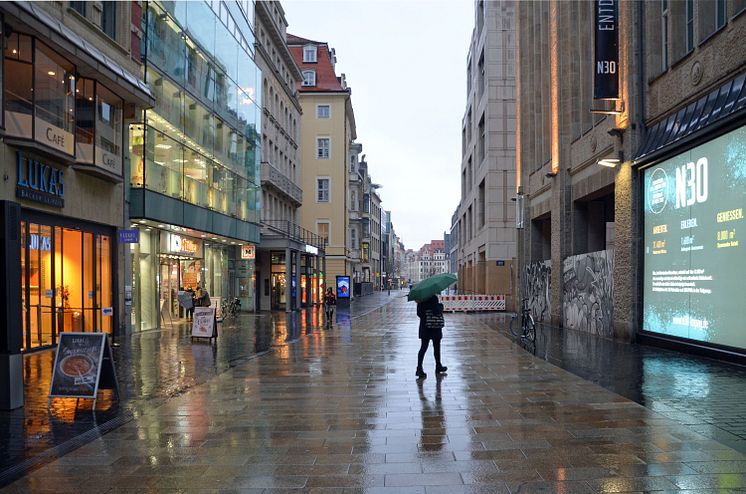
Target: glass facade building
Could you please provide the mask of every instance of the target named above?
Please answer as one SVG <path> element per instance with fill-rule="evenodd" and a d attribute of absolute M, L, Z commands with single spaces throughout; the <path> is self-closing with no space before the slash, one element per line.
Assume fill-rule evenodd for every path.
<path fill-rule="evenodd" d="M 260 159 L 261 111 L 260 72 L 254 61 L 253 2 L 201 1 L 145 1 L 142 21 L 143 43 L 143 77 L 156 99 L 155 107 L 144 112 L 142 121 L 130 127 L 130 217 L 141 231 L 141 245 L 133 245 L 133 324 L 136 330 L 157 327 L 159 315 L 163 322 L 164 301 L 172 319 L 184 315 L 172 295 L 199 283 L 223 297 L 242 296 L 243 307 L 253 307 L 253 287 L 249 294 L 244 287 L 252 284 L 234 273 L 253 274 L 253 260 L 240 258 L 240 247 L 259 243 Z M 166 248 L 168 235 L 191 237 L 200 247 L 194 252 L 174 252 Z M 153 298 L 138 292 L 138 286 L 145 290 L 150 286 L 160 286 L 159 307 L 143 307 Z M 219 262 L 207 260 L 219 245 Z M 186 276 L 180 264 L 188 261 L 190 267 Z"/>

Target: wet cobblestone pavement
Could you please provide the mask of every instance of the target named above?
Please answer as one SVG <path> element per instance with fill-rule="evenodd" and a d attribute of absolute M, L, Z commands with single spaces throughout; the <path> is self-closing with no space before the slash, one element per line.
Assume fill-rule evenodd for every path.
<path fill-rule="evenodd" d="M 54 399 L 50 408 L 47 399 L 55 351 L 33 353 L 24 357 L 25 375 L 25 407 L 11 412 L 0 411 L 0 487 L 37 466 L 71 451 L 197 385 L 205 382 L 232 367 L 291 343 L 304 335 L 323 326 L 323 314 L 314 308 L 291 314 L 278 313 L 243 314 L 235 323 L 220 324 L 220 335 L 215 344 L 191 341 L 189 324 L 179 323 L 160 331 L 150 331 L 120 339 L 120 345 L 112 349 L 120 387 L 120 400 L 112 399 L 110 391 L 101 391 L 96 410 L 92 411 L 92 400 L 81 400 L 76 408 L 74 399 Z M 349 308 L 340 307 L 335 316 L 340 327 L 349 327 L 350 320 L 389 302 L 402 293 L 392 292 L 391 296 L 379 295 L 357 299 Z"/>
<path fill-rule="evenodd" d="M 312 329 L 292 344 L 285 344 L 255 359 L 240 359 L 187 388 L 144 403 L 126 423 L 6 487 L 5 492 L 261 492 L 372 493 L 661 492 L 722 493 L 741 492 L 746 486 L 746 456 L 693 430 L 689 426 L 549 363 L 540 353 L 536 357 L 498 332 L 505 316 L 448 315 L 442 354 L 449 373 L 436 380 L 431 353 L 426 358 L 427 380 L 415 381 L 414 370 L 418 345 L 416 308 L 399 297 L 386 306 L 323 331 Z M 161 365 L 176 367 L 180 366 L 164 357 Z M 192 352 L 192 344 L 183 344 L 182 352 Z"/>

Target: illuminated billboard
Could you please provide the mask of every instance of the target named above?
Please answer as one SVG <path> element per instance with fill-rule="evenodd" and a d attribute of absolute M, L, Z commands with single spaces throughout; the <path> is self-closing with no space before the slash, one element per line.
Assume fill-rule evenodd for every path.
<path fill-rule="evenodd" d="M 644 207 L 643 330 L 704 342 L 744 349 L 746 345 L 746 298 L 743 293 L 746 280 L 746 253 L 743 242 L 746 236 L 746 127 L 742 127 L 681 154 L 645 169 L 643 173 L 643 191 Z"/>

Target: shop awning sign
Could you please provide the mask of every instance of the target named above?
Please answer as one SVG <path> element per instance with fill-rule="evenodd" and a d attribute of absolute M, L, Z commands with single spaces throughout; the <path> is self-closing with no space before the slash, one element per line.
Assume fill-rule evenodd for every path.
<path fill-rule="evenodd" d="M 247 260 L 255 259 L 255 246 L 251 245 L 243 245 L 245 246 L 241 246 L 241 259 L 249 259 Z"/>
<path fill-rule="evenodd" d="M 119 243 L 126 244 L 135 244 L 139 243 L 139 229 L 123 229 L 118 231 Z"/>

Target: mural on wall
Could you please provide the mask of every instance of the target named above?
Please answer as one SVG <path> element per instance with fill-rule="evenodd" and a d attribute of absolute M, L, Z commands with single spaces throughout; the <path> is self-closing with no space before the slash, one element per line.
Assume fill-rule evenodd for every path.
<path fill-rule="evenodd" d="M 563 262 L 562 280 L 563 284 L 563 301 L 564 327 L 604 336 L 612 336 L 613 286 L 613 249 L 595 252 L 568 257 Z"/>
<path fill-rule="evenodd" d="M 535 322 L 550 321 L 550 293 L 551 271 L 551 260 L 533 262 L 524 266 L 521 287 L 522 285 L 522 297 L 528 300 L 528 307 L 531 308 Z"/>

